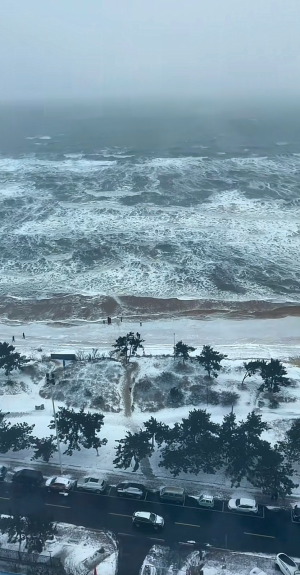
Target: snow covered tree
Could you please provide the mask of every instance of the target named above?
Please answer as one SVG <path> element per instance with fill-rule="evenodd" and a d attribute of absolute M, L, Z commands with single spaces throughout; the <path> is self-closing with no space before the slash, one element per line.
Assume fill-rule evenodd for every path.
<path fill-rule="evenodd" d="M 282 497 L 291 494 L 293 489 L 297 488 L 300 485 L 294 483 L 291 478 L 294 475 L 295 471 L 289 462 L 285 462 L 283 454 L 278 450 L 278 446 L 272 447 L 266 442 L 264 442 L 260 453 L 248 474 L 248 479 L 254 486 L 258 488 L 264 493 L 271 495 L 275 493 Z"/>
<path fill-rule="evenodd" d="M 237 430 L 238 430 L 238 426 L 236 422 L 236 417 L 235 413 L 231 412 L 224 416 L 222 423 L 220 427 L 219 438 L 220 450 L 221 456 L 227 464 L 229 459 L 232 455 L 232 448 L 236 440 Z"/>
<path fill-rule="evenodd" d="M 57 533 L 57 529 L 56 524 L 43 515 L 31 515 L 26 518 L 26 529 L 25 533 L 26 537 L 26 547 L 29 552 L 36 552 L 40 553 L 43 551 L 46 541 L 51 537 Z"/>
<path fill-rule="evenodd" d="M 182 341 L 177 342 L 174 348 L 174 357 L 178 358 L 182 358 L 183 362 L 183 363 L 190 358 L 189 354 L 197 349 L 184 343 Z"/>
<path fill-rule="evenodd" d="M 15 351 L 15 347 L 11 345 L 6 342 L 0 342 L 0 370 L 2 367 L 5 371 L 5 375 L 9 375 L 13 370 L 20 369 L 30 360 Z"/>
<path fill-rule="evenodd" d="M 261 433 L 269 428 L 268 424 L 261 420 L 261 416 L 252 412 L 248 414 L 246 421 L 242 421 L 235 429 L 234 425 L 235 421 L 235 415 L 230 422 L 226 420 L 227 430 L 227 443 L 230 441 L 230 425 L 232 429 L 231 448 L 229 442 L 225 451 L 227 458 L 226 475 L 231 478 L 231 485 L 236 487 L 240 486 L 241 480 L 247 476 L 252 468 L 257 458 L 260 454 L 267 443 L 261 439 Z M 223 437 L 221 432 L 220 437 Z"/>
<path fill-rule="evenodd" d="M 31 438 L 32 431 L 35 426 L 34 425 L 30 426 L 26 423 L 18 423 L 13 425 L 9 422 L 7 422 L 6 417 L 9 413 L 4 413 L 0 411 L 0 453 L 6 453 L 11 450 L 18 451 L 26 449 L 30 446 Z"/>
<path fill-rule="evenodd" d="M 266 390 L 271 392 L 276 393 L 280 390 L 280 387 L 286 387 L 290 385 L 290 380 L 284 376 L 287 374 L 286 369 L 281 362 L 277 359 L 271 359 L 269 363 L 262 361 L 260 367 L 260 374 L 263 381 L 260 387 L 260 390 Z"/>
<path fill-rule="evenodd" d="M 154 448 L 154 443 L 156 442 L 159 448 L 168 436 L 169 428 L 166 424 L 159 422 L 151 415 L 151 418 L 143 424 L 146 430 L 149 435 L 149 437 L 152 441 L 152 445 Z"/>
<path fill-rule="evenodd" d="M 213 377 L 216 378 L 218 377 L 218 373 L 221 368 L 221 361 L 228 356 L 214 350 L 210 345 L 204 345 L 202 351 L 200 355 L 196 356 L 196 360 L 204 367 L 205 371 L 207 371 L 209 378 Z"/>
<path fill-rule="evenodd" d="M 286 432 L 284 441 L 280 443 L 280 447 L 285 454 L 288 459 L 292 461 L 298 461 L 300 458 L 300 419 L 298 418 L 293 421 L 290 429 Z"/>
<path fill-rule="evenodd" d="M 219 452 L 219 426 L 211 421 L 210 414 L 203 410 L 195 410 L 189 412 L 188 418 L 183 418 L 180 423 L 175 423 L 174 427 L 170 429 L 165 440 L 166 445 L 161 452 L 161 459 L 159 466 L 170 470 L 171 474 L 176 476 L 182 471 L 197 474 L 201 471 L 207 473 L 213 473 L 221 466 L 221 460 Z"/>
<path fill-rule="evenodd" d="M 32 460 L 42 459 L 43 461 L 48 463 L 51 458 L 56 451 L 57 453 L 57 444 L 56 439 L 52 434 L 48 437 L 44 438 L 39 438 L 35 437 L 31 438 L 31 445 L 34 450 L 34 454 Z"/>
<path fill-rule="evenodd" d="M 127 430 L 125 439 L 116 440 L 119 445 L 116 448 L 116 456 L 113 462 L 116 468 L 127 469 L 134 463 L 133 472 L 138 470 L 141 460 L 152 455 L 154 449 L 149 439 L 149 432 L 141 430 L 138 432 L 133 434 Z"/>
<path fill-rule="evenodd" d="M 107 444 L 107 438 L 100 439 L 97 434 L 100 432 L 102 427 L 104 423 L 104 415 L 97 413 L 86 413 L 82 410 L 80 411 L 81 423 L 81 433 L 80 440 L 82 445 L 87 449 L 95 449 L 98 457 L 100 447 Z"/>
<path fill-rule="evenodd" d="M 21 546 L 23 541 L 25 541 L 26 537 L 26 518 L 19 515 L 19 514 L 15 514 L 10 516 L 0 516 L 0 533 L 8 535 L 8 543 L 19 543 L 19 551 L 21 550 Z"/>
<path fill-rule="evenodd" d="M 43 515 L 43 516 L 34 515 L 28 516 L 22 516 L 18 514 L 14 514 L 9 516 L 1 516 L 0 521 L 0 533 L 8 535 L 8 543 L 19 543 L 19 551 L 24 540 L 27 544 L 25 545 L 29 552 L 40 552 L 43 550 L 46 540 L 57 532 L 56 526 L 53 522 Z"/>
<path fill-rule="evenodd" d="M 245 370 L 245 374 L 242 381 L 242 385 L 243 385 L 245 380 L 250 377 L 254 375 L 255 373 L 259 372 L 261 367 L 262 361 L 260 360 L 253 360 L 255 361 L 244 362 L 243 365 Z"/>
<path fill-rule="evenodd" d="M 93 414 L 89 412 L 85 413 L 83 408 L 79 412 L 63 407 L 59 407 L 57 414 L 57 421 L 58 435 L 61 442 L 68 446 L 64 453 L 71 456 L 75 450 L 81 451 L 81 447 L 96 449 L 97 455 L 99 448 L 107 443 L 107 439 L 101 439 L 96 435 L 101 429 L 104 423 L 104 415 L 97 413 Z M 49 427 L 51 429 L 55 429 L 55 421 L 51 420 Z"/>
<path fill-rule="evenodd" d="M 125 361 L 126 365 L 130 360 L 130 357 L 136 355 L 136 353 L 139 348 L 143 348 L 142 343 L 146 340 L 143 340 L 138 332 L 135 335 L 134 332 L 129 332 L 127 335 L 118 337 L 115 344 L 112 345 L 115 349 L 113 353 L 119 353 L 121 357 L 125 357 Z"/>

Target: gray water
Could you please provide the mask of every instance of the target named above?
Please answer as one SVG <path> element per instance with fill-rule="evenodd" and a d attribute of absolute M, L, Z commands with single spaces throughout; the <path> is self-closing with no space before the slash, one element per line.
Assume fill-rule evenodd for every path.
<path fill-rule="evenodd" d="M 274 299 L 280 301 L 299 301 L 300 273 L 299 253 L 300 191 L 300 115 L 297 109 L 244 106 L 223 111 L 199 106 L 192 109 L 103 109 L 86 105 L 75 107 L 71 104 L 51 107 L 26 106 L 2 107 L 0 111 L 0 293 L 23 297 L 41 297 L 59 293 L 103 294 L 216 299 L 225 300 Z"/>

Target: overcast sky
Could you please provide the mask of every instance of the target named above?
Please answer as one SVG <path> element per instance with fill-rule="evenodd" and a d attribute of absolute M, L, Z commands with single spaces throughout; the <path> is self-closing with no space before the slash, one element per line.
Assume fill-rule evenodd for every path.
<path fill-rule="evenodd" d="M 47 98 L 118 96 L 156 96 L 231 95 L 248 94 L 267 95 L 271 93 L 297 95 L 300 91 L 300 0 L 0 0 L 0 99 Z"/>

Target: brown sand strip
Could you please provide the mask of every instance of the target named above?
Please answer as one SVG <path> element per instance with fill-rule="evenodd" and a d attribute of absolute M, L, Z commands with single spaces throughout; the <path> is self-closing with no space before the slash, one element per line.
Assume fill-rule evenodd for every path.
<path fill-rule="evenodd" d="M 116 299 L 108 296 L 90 296 L 63 294 L 59 294 L 49 298 L 39 299 L 17 299 L 10 297 L 4 297 L 0 299 L 0 318 L 3 322 L 10 321 L 30 322 L 35 321 L 45 321 L 64 322 L 78 320 L 95 321 L 105 319 L 109 316 L 114 317 L 120 316 L 142 320 L 161 318 L 191 317 L 203 319 L 215 316 L 235 319 L 250 318 L 281 318 L 289 316 L 300 316 L 300 303 L 278 303 L 263 301 L 246 301 L 242 302 L 232 301 L 200 300 L 180 300 L 176 298 L 165 299 L 130 296 L 121 296 Z"/>

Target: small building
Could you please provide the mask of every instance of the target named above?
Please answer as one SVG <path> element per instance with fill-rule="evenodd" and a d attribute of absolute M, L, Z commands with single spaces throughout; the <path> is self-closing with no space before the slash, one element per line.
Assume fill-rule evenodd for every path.
<path fill-rule="evenodd" d="M 57 360 L 61 360 L 76 361 L 76 354 L 64 353 L 51 353 L 51 359 Z M 0 574 L 1 575 L 1 572 Z"/>

